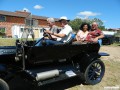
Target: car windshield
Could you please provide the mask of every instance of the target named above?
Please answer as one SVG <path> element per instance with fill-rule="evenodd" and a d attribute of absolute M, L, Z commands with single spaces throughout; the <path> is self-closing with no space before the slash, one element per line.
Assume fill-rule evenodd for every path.
<path fill-rule="evenodd" d="M 21 39 L 23 41 L 27 41 L 29 36 L 31 36 L 33 40 L 34 38 L 34 33 L 32 29 L 33 28 L 25 28 L 22 34 Z"/>
<path fill-rule="evenodd" d="M 30 36 L 33 40 L 34 39 L 34 35 L 33 28 L 34 19 L 33 19 L 31 14 L 30 14 L 26 17 L 25 22 L 25 27 L 22 34 L 21 38 L 21 42 L 22 41 L 26 42 Z"/>

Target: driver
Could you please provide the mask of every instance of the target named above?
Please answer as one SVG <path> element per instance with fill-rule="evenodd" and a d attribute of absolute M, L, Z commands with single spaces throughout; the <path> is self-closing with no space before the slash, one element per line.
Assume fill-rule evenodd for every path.
<path fill-rule="evenodd" d="M 55 24 L 55 22 L 54 18 L 47 18 L 47 23 L 50 28 L 49 30 L 54 33 L 58 33 L 58 28 Z"/>
<path fill-rule="evenodd" d="M 61 44 L 67 42 L 70 38 L 72 33 L 72 29 L 71 26 L 68 25 L 68 21 L 69 21 L 66 16 L 64 16 L 60 17 L 60 20 L 59 20 L 61 24 L 62 29 L 59 33 L 55 33 L 49 30 L 47 30 L 44 32 L 50 34 L 52 38 L 55 38 L 53 39 L 45 39 L 45 41 L 46 45 L 50 45 Z M 39 46 L 42 46 L 42 44 L 40 40 Z M 37 44 L 36 46 L 38 46 Z M 55 41 L 55 39 L 56 39 L 56 40 Z"/>
<path fill-rule="evenodd" d="M 54 18 L 47 18 L 47 23 L 49 27 L 49 30 L 54 33 L 58 33 L 59 31 L 58 27 L 55 25 L 55 21 Z M 36 41 L 36 45 L 34 46 L 39 46 L 40 42 L 38 42 L 44 39 L 44 38 L 49 39 L 48 36 L 47 37 L 41 38 Z M 45 33 L 44 32 L 44 34 L 45 34 Z"/>

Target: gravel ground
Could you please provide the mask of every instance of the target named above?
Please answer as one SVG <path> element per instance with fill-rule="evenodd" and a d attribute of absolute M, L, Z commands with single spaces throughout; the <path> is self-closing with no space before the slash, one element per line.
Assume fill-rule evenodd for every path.
<path fill-rule="evenodd" d="M 120 61 L 120 46 L 102 46 L 100 50 L 100 52 L 105 52 L 111 55 L 106 57 L 102 57 L 100 58 L 104 60 L 115 61 Z"/>

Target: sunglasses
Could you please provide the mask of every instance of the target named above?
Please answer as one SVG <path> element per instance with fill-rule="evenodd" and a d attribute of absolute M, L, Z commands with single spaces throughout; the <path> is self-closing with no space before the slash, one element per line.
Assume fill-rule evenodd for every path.
<path fill-rule="evenodd" d="M 98 26 L 96 25 L 91 25 L 94 26 Z"/>

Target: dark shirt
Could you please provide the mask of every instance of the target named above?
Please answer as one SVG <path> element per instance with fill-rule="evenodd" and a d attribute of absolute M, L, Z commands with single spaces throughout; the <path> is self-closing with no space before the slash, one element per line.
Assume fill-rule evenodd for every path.
<path fill-rule="evenodd" d="M 54 25 L 51 29 L 50 27 L 50 31 L 52 31 L 54 33 L 58 33 L 58 27 Z"/>
<path fill-rule="evenodd" d="M 99 29 L 92 31 L 89 32 L 86 38 L 86 41 L 93 41 L 91 40 L 101 35 L 102 33 L 103 32 Z"/>

